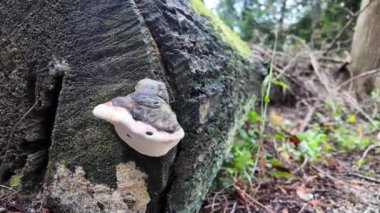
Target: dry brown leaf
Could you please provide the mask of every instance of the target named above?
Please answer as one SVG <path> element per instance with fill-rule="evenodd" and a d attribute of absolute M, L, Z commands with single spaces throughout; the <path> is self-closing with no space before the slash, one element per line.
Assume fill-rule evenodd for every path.
<path fill-rule="evenodd" d="M 344 170 L 344 168 L 342 164 L 337 160 L 333 158 L 331 158 L 325 157 L 324 160 L 325 165 L 331 168 L 334 168 L 337 172 L 342 173 Z"/>
<path fill-rule="evenodd" d="M 276 126 L 280 126 L 284 119 L 275 111 L 273 109 L 270 113 L 270 119 L 272 124 Z"/>
<path fill-rule="evenodd" d="M 317 199 L 314 199 L 309 202 L 313 207 L 314 208 L 319 207 L 317 206 L 322 206 L 322 202 L 321 201 Z"/>
<path fill-rule="evenodd" d="M 318 175 L 309 176 L 305 175 L 304 174 L 303 180 L 304 178 L 304 181 L 306 184 L 312 182 L 317 178 L 318 178 Z"/>
<path fill-rule="evenodd" d="M 297 196 L 304 201 L 309 201 L 313 199 L 314 197 L 310 190 L 303 186 L 299 186 L 298 188 L 297 186 L 296 192 Z"/>
<path fill-rule="evenodd" d="M 285 209 L 282 209 L 281 213 L 288 213 L 288 209 L 287 208 L 283 208 Z"/>

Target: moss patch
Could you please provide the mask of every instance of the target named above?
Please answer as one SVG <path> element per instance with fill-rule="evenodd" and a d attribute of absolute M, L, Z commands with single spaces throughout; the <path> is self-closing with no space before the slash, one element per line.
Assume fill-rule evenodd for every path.
<path fill-rule="evenodd" d="M 16 187 L 21 186 L 22 182 L 22 176 L 19 174 L 15 174 L 17 175 L 13 175 L 9 180 L 9 182 L 8 180 L 10 186 L 12 187 Z"/>
<path fill-rule="evenodd" d="M 216 176 L 224 161 L 220 159 L 224 159 L 230 151 L 232 146 L 238 129 L 242 127 L 244 123 L 247 119 L 247 116 L 243 116 L 255 106 L 257 100 L 257 96 L 251 96 L 243 106 L 241 110 L 236 113 L 236 118 L 234 123 L 230 130 L 228 131 L 226 140 L 220 148 L 216 151 L 212 153 L 210 151 L 211 157 L 211 162 L 209 163 L 211 170 L 207 171 L 200 169 L 195 170 L 191 180 L 187 183 L 190 184 L 192 189 L 197 189 L 193 191 L 201 192 L 198 194 L 189 195 L 189 200 L 197 200 L 198 196 L 204 196 L 206 195 L 211 186 L 212 181 L 202 181 L 202 179 L 206 178 L 213 180 Z M 197 202 L 194 202 L 184 205 L 184 208 L 177 212 L 183 213 L 190 212 L 200 208 L 201 203 Z M 216 132 L 219 130 L 211 129 L 210 132 Z M 201 201 L 205 198 L 202 197 Z"/>
<path fill-rule="evenodd" d="M 191 4 L 194 10 L 200 14 L 208 17 L 215 31 L 218 32 L 221 37 L 223 41 L 228 43 L 234 48 L 242 55 L 245 56 L 249 56 L 251 53 L 250 49 L 246 43 L 235 33 L 226 25 L 224 23 L 219 17 L 215 15 L 207 9 L 201 0 L 191 0 Z"/>

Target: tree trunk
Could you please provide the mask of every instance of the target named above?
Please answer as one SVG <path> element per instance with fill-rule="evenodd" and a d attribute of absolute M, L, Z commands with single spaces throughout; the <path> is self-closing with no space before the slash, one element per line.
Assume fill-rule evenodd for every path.
<path fill-rule="evenodd" d="M 311 30 L 312 28 L 312 33 L 310 37 L 310 45 L 311 47 L 316 49 L 320 48 L 320 43 L 322 39 L 321 36 L 321 1 L 319 0 L 314 0 L 313 2 L 312 15 L 313 19 L 312 21 L 312 25 Z"/>
<path fill-rule="evenodd" d="M 280 17 L 278 22 L 280 29 L 280 31 L 283 31 L 284 29 L 284 22 L 287 6 L 287 0 L 282 0 L 281 4 L 280 13 Z"/>
<path fill-rule="evenodd" d="M 193 212 L 198 210 L 230 146 L 244 106 L 251 103 L 259 89 L 261 77 L 253 62 L 248 59 L 215 28 L 214 23 L 195 13 L 189 5 L 177 0 L 63 0 L 59 1 L 0 1 L 0 118 L 0 145 L 5 148 L 1 150 L 1 164 L 0 177 L 2 182 L 21 177 L 23 189 L 38 190 L 43 186 L 46 199 L 52 209 L 95 212 L 103 210 L 107 212 L 119 209 L 142 212 Z M 164 156 L 157 158 L 141 155 L 126 145 L 117 135 L 112 125 L 94 118 L 91 112 L 95 106 L 117 96 L 123 96 L 133 91 L 135 84 L 144 77 L 164 81 L 169 89 L 171 104 L 186 135 L 177 147 Z"/>
<path fill-rule="evenodd" d="M 354 77 L 364 72 L 369 71 L 380 68 L 380 41 L 379 37 L 380 33 L 380 1 L 363 0 L 361 6 L 362 11 L 357 20 L 352 46 L 351 50 L 352 62 L 349 67 L 350 71 Z M 374 86 L 375 78 L 373 75 L 368 78 L 359 78 L 354 81 L 354 88 L 357 95 L 360 96 L 370 93 Z M 378 84 L 377 87 L 380 87 Z"/>

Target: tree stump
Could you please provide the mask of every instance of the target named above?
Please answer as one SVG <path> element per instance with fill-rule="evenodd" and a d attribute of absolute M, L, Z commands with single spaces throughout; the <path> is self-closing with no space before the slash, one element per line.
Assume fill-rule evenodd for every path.
<path fill-rule="evenodd" d="M 5 182 L 12 178 L 22 178 L 22 188 L 33 191 L 43 188 L 49 204 L 52 209 L 86 211 L 108 211 L 120 209 L 139 212 L 192 212 L 198 210 L 229 148 L 245 106 L 252 105 L 259 90 L 262 77 L 255 63 L 250 60 L 250 55 L 237 45 L 244 45 L 220 29 L 220 20 L 206 13 L 199 0 L 184 2 L 177 0 L 76 0 L 44 1 L 7 1 L 0 1 L 0 118 L 0 145 L 5 148 L 1 150 L 1 181 Z M 159 158 L 143 156 L 126 145 L 117 135 L 112 125 L 95 118 L 91 112 L 96 105 L 117 96 L 123 96 L 133 91 L 136 83 L 144 77 L 163 81 L 168 88 L 172 107 L 186 135 L 177 147 L 164 156 Z"/>

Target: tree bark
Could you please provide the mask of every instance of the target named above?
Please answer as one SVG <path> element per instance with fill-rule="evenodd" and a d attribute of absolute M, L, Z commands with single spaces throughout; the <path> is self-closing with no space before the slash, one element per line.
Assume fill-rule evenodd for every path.
<path fill-rule="evenodd" d="M 380 31 L 380 24 L 379 26 L 380 18 L 380 1 L 363 0 L 361 4 L 361 9 L 362 11 L 357 20 L 354 36 L 351 50 L 352 62 L 349 67 L 349 69 L 353 76 L 356 76 L 364 72 L 369 71 L 380 68 L 380 41 L 379 37 Z M 368 94 L 372 91 L 376 79 L 374 75 L 373 75 L 368 78 L 359 78 L 354 81 L 354 89 L 357 95 L 360 96 Z M 380 87 L 378 84 L 377 87 Z"/>
<path fill-rule="evenodd" d="M 0 130 L 1 157 L 0 178 L 3 183 L 16 176 L 22 177 L 22 185 L 25 189 L 38 190 L 42 187 L 51 209 L 86 211 L 108 211 L 120 209 L 142 212 L 192 212 L 198 210 L 229 148 L 245 105 L 251 103 L 260 88 L 261 76 L 253 63 L 225 42 L 206 17 L 199 16 L 186 3 L 176 0 L 63 0 L 47 2 L 0 1 L 0 115 L 2 119 Z M 133 91 L 135 84 L 144 77 L 164 81 L 169 89 L 171 104 L 186 135 L 177 147 L 164 156 L 157 158 L 143 156 L 132 149 L 119 139 L 111 125 L 93 117 L 91 111 L 97 105 L 117 96 L 123 96 Z"/>

